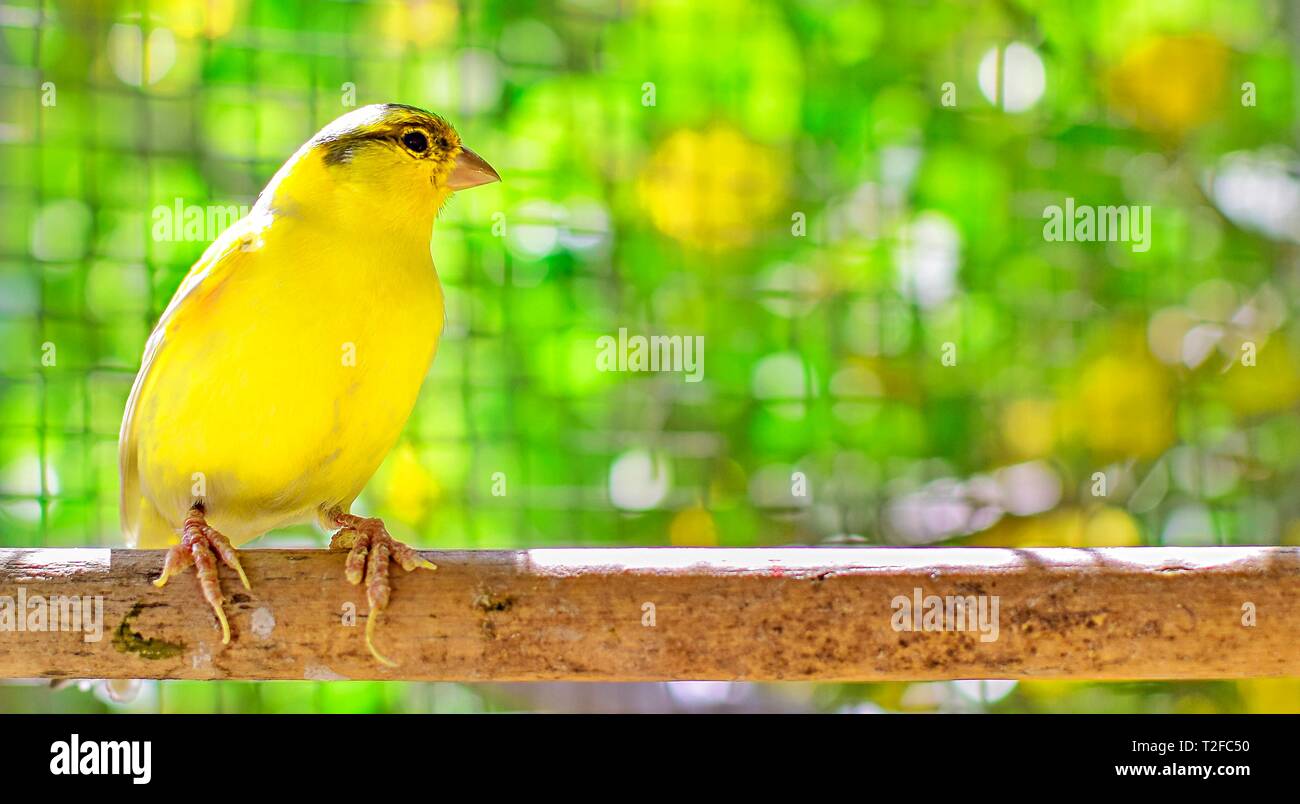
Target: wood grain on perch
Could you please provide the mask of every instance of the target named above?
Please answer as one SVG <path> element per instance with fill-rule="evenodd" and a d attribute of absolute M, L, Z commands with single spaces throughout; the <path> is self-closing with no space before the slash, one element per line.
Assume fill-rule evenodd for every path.
<path fill-rule="evenodd" d="M 0 549 L 0 677 L 80 678 L 521 680 L 552 679 L 607 681 L 688 679 L 837 680 L 992 678 L 1164 679 L 1300 675 L 1300 547 L 1225 547 L 1219 548 L 1009 549 L 992 548 L 548 549 L 521 551 L 430 551 L 438 572 L 393 573 L 393 601 L 379 624 L 378 643 L 401 667 L 378 666 L 364 646 L 365 594 L 344 582 L 342 551 L 250 549 L 240 553 L 254 589 L 247 594 L 224 568 L 222 577 L 234 640 L 223 647 L 215 618 L 200 597 L 192 571 L 159 590 L 150 584 L 162 565 L 163 551 L 88 549 Z M 998 599 L 996 640 L 976 630 L 899 631 L 899 598 L 916 599 L 928 596 Z M 102 639 L 87 642 L 86 630 L 17 630 L 14 619 L 54 596 L 103 601 Z"/>

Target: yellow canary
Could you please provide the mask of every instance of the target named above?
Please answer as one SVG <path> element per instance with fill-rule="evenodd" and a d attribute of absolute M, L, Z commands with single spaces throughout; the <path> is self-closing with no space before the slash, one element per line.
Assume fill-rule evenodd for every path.
<path fill-rule="evenodd" d="M 352 515 L 349 508 L 400 436 L 435 354 L 444 321 L 443 293 L 429 251 L 435 216 L 451 193 L 500 179 L 496 171 L 469 149 L 447 121 L 415 107 L 391 104 L 362 107 L 333 121 L 307 142 L 278 170 L 249 213 L 214 241 L 184 279 L 148 340 L 123 419 L 119 446 L 122 524 L 130 547 L 170 547 L 157 585 L 192 564 L 221 627 L 223 644 L 231 638 L 217 573 L 218 559 L 249 584 L 233 548 L 277 527 L 312 521 L 336 532 L 332 545 L 350 547 L 345 576 L 354 584 L 365 582 L 370 609 L 365 642 L 378 660 L 391 664 L 373 645 L 374 624 L 389 600 L 389 558 L 408 570 L 435 567 L 387 533 L 381 520 Z"/>

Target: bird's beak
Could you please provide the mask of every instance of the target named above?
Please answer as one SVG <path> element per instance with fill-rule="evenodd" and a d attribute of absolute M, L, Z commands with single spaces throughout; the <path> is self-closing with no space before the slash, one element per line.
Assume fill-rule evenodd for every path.
<path fill-rule="evenodd" d="M 499 174 L 484 160 L 469 148 L 463 146 L 446 181 L 446 186 L 454 192 L 501 180 Z"/>

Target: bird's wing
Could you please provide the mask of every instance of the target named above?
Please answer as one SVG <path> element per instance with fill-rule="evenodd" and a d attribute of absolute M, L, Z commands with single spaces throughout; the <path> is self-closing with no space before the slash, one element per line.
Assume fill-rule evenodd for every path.
<path fill-rule="evenodd" d="M 145 548 L 165 546 L 176 541 L 180 523 L 168 523 L 143 493 L 138 468 L 137 412 L 142 398 L 149 390 L 152 370 L 167 340 L 167 334 L 184 325 L 187 310 L 199 309 L 214 292 L 258 250 L 262 230 L 270 221 L 256 210 L 234 224 L 212 243 L 185 277 L 146 342 L 141 367 L 136 377 L 126 405 L 119 438 L 120 500 L 121 525 L 128 546 Z"/>

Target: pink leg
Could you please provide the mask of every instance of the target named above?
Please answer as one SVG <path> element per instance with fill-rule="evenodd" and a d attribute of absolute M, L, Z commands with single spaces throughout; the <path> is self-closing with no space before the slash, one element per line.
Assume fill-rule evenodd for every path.
<path fill-rule="evenodd" d="M 373 638 L 378 616 L 388 605 L 391 593 L 389 574 L 390 557 L 407 572 L 417 569 L 437 570 L 436 565 L 420 556 L 417 551 L 392 537 L 379 518 L 367 518 L 338 512 L 331 518 L 340 528 L 331 539 L 331 548 L 351 548 L 345 564 L 345 578 L 355 586 L 364 580 L 369 608 L 366 629 L 366 644 L 373 656 L 386 666 L 397 665 L 377 650 Z"/>
<path fill-rule="evenodd" d="M 184 523 L 181 542 L 169 548 L 161 575 L 154 583 L 158 588 L 164 586 L 171 576 L 177 574 L 194 564 L 202 593 L 216 615 L 222 630 L 222 644 L 228 644 L 230 640 L 230 630 L 223 606 L 224 598 L 220 587 L 217 559 L 237 572 L 245 589 L 252 589 L 234 548 L 227 538 L 206 523 L 204 509 L 196 504 L 190 511 Z"/>

